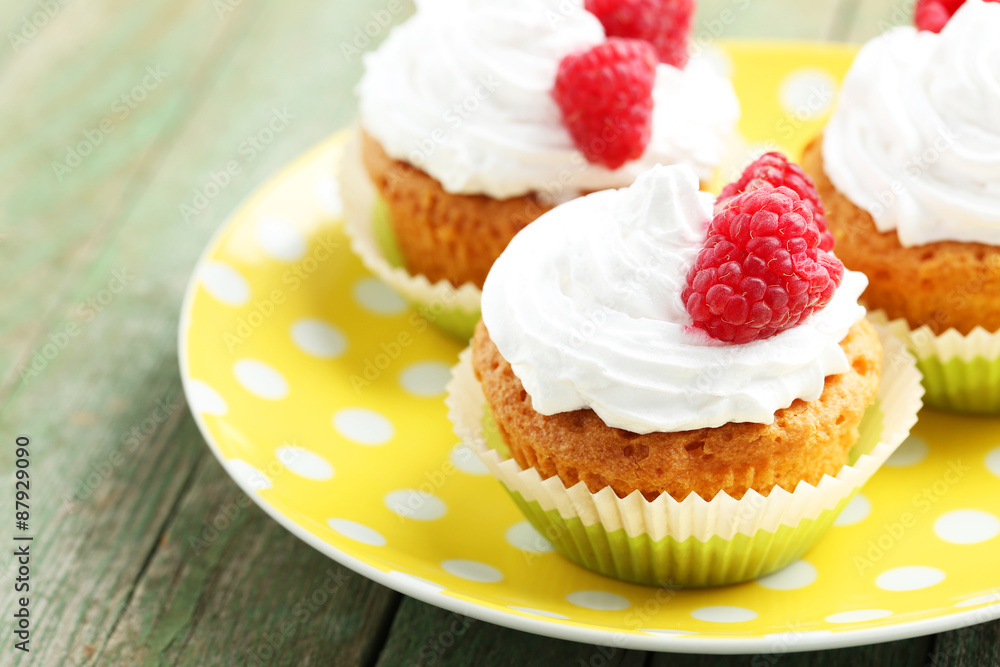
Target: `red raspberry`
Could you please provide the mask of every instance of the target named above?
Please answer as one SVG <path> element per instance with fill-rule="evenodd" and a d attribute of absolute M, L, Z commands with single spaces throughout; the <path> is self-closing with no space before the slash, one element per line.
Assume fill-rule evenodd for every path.
<path fill-rule="evenodd" d="M 735 195 L 763 185 L 769 185 L 774 187 L 785 186 L 796 192 L 801 200 L 809 207 L 820 233 L 819 249 L 827 251 L 833 250 L 835 237 L 828 231 L 825 216 L 825 210 L 812 180 L 797 164 L 791 162 L 780 152 L 770 152 L 763 155 L 747 167 L 739 180 L 724 187 L 717 200 L 715 210 L 717 214 Z"/>
<path fill-rule="evenodd" d="M 612 38 L 586 51 L 568 55 L 560 62 L 554 89 L 552 94 L 562 113 L 563 121 L 576 145 L 589 162 L 602 164 L 613 170 L 641 156 L 651 136 L 653 103 L 652 92 L 655 77 L 656 55 L 650 44 L 639 40 Z"/>
<path fill-rule="evenodd" d="M 641 39 L 653 45 L 659 55 L 659 61 L 682 69 L 688 60 L 688 41 L 695 5 L 694 0 L 585 0 L 585 8 L 597 17 L 604 27 L 607 36 Z"/>
<path fill-rule="evenodd" d="M 723 342 L 744 343 L 766 338 L 797 325 L 829 303 L 844 274 L 843 264 L 832 254 L 818 248 L 820 235 L 809 208 L 791 188 L 763 185 L 735 197 L 711 220 L 706 241 L 688 275 L 682 297 L 695 325 Z"/>
<path fill-rule="evenodd" d="M 939 33 L 954 14 L 965 2 L 965 0 L 918 0 L 915 8 L 914 21 L 917 29 Z M 989 2 L 996 2 L 1000 0 L 985 0 Z"/>

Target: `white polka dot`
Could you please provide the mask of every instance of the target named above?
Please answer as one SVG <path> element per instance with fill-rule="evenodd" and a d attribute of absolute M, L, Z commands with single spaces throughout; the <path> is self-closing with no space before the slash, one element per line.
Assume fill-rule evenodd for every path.
<path fill-rule="evenodd" d="M 188 400 L 193 412 L 222 416 L 226 414 L 228 410 L 228 406 L 222 396 L 213 388 L 207 384 L 199 380 L 191 380 L 188 384 Z"/>
<path fill-rule="evenodd" d="M 697 609 L 691 612 L 691 616 L 699 620 L 708 622 L 725 623 L 737 623 L 751 621 L 757 618 L 758 614 L 752 610 L 741 607 L 733 606 L 711 606 Z"/>
<path fill-rule="evenodd" d="M 692 631 L 667 629 L 648 628 L 638 630 L 648 634 L 665 637 L 691 635 L 696 635 L 700 633 Z"/>
<path fill-rule="evenodd" d="M 384 546 L 387 540 L 377 531 L 367 526 L 350 520 L 344 519 L 331 518 L 327 520 L 327 523 L 332 530 L 348 538 L 367 545 L 374 546 Z"/>
<path fill-rule="evenodd" d="M 288 394 L 289 388 L 286 380 L 276 369 L 260 361 L 249 359 L 241 359 L 234 363 L 234 373 L 238 382 L 249 392 L 261 398 L 272 400 L 278 400 L 283 398 Z"/>
<path fill-rule="evenodd" d="M 779 99 L 784 110 L 799 120 L 804 120 L 820 116 L 829 109 L 835 97 L 836 83 L 829 73 L 820 69 L 810 68 L 802 68 L 791 73 L 782 81 L 779 91 Z"/>
<path fill-rule="evenodd" d="M 412 586 L 414 584 L 421 588 L 428 588 L 437 591 L 444 590 L 445 587 L 427 579 L 395 570 L 388 573 L 387 578 L 391 581 L 398 582 L 403 584 Z"/>
<path fill-rule="evenodd" d="M 834 522 L 834 526 L 843 526 L 852 525 L 860 522 L 870 515 L 872 507 L 870 501 L 863 494 L 858 493 L 849 502 L 838 516 Z"/>
<path fill-rule="evenodd" d="M 261 247 L 269 256 L 280 261 L 293 262 L 302 258 L 306 254 L 307 244 L 304 235 L 295 227 L 286 221 L 266 217 L 258 222 L 255 229 L 255 234 L 257 241 Z"/>
<path fill-rule="evenodd" d="M 565 620 L 570 619 L 567 616 L 553 612 L 542 610 L 525 607 L 513 606 L 509 606 L 508 608 L 513 610 L 532 615 L 541 617 Z"/>
<path fill-rule="evenodd" d="M 327 460 L 315 453 L 297 446 L 286 445 L 278 448 L 276 452 L 276 458 L 290 471 L 302 477 L 313 480 L 320 481 L 328 480 L 334 476 L 334 469 Z"/>
<path fill-rule="evenodd" d="M 885 463 L 886 466 L 895 468 L 908 467 L 915 465 L 923 461 L 927 457 L 929 450 L 927 443 L 921 438 L 916 436 L 911 435 L 903 441 L 897 449 L 888 459 Z"/>
<path fill-rule="evenodd" d="M 292 339 L 298 348 L 307 354 L 324 359 L 337 357 L 343 353 L 347 345 L 346 337 L 338 329 L 328 323 L 318 319 L 300 319 L 293 324 L 291 330 Z"/>
<path fill-rule="evenodd" d="M 583 608 L 606 611 L 614 611 L 628 609 L 632 604 L 624 597 L 610 592 L 590 590 L 585 590 L 571 593 L 565 597 L 570 603 Z"/>
<path fill-rule="evenodd" d="M 420 397 L 437 397 L 445 394 L 445 387 L 451 377 L 451 368 L 442 362 L 430 361 L 411 364 L 400 373 L 399 380 L 403 388 L 410 393 Z"/>
<path fill-rule="evenodd" d="M 798 560 L 778 571 L 757 579 L 757 583 L 766 588 L 774 590 L 793 590 L 803 588 L 813 583 L 818 575 L 816 568 L 811 564 L 802 560 Z"/>
<path fill-rule="evenodd" d="M 836 613 L 825 618 L 826 622 L 837 624 L 865 622 L 885 618 L 892 615 L 892 611 L 881 609 L 863 609 L 861 610 L 854 610 Z"/>
<path fill-rule="evenodd" d="M 339 184 L 337 180 L 328 176 L 324 176 L 317 181 L 316 188 L 316 195 L 322 209 L 328 214 L 332 216 L 340 216 L 342 212 L 342 200 L 340 195 Z"/>
<path fill-rule="evenodd" d="M 884 590 L 895 591 L 906 591 L 922 589 L 938 584 L 945 579 L 945 573 L 937 568 L 925 566 L 904 566 L 885 571 L 876 578 L 875 584 Z"/>
<path fill-rule="evenodd" d="M 523 521 L 513 525 L 506 531 L 505 536 L 508 543 L 515 548 L 534 553 L 547 553 L 553 551 L 553 547 L 550 542 L 539 533 L 529 521 Z"/>
<path fill-rule="evenodd" d="M 405 311 L 407 305 L 405 301 L 382 282 L 377 279 L 369 277 L 358 281 L 354 286 L 353 291 L 354 297 L 362 307 L 378 315 L 394 315 Z"/>
<path fill-rule="evenodd" d="M 333 424 L 337 431 L 342 435 L 356 443 L 370 446 L 381 445 L 391 440 L 394 435 L 394 428 L 392 424 L 387 418 L 372 410 L 361 408 L 346 408 L 337 412 L 333 417 Z"/>
<path fill-rule="evenodd" d="M 240 459 L 230 459 L 225 462 L 225 466 L 230 475 L 244 488 L 248 488 L 255 491 L 272 488 L 272 484 L 269 478 L 250 464 Z"/>
<path fill-rule="evenodd" d="M 200 272 L 202 284 L 213 297 L 225 304 L 232 306 L 240 306 L 246 304 L 250 298 L 251 291 L 248 283 L 238 271 L 226 264 L 219 262 L 209 262 L 202 266 Z"/>
<path fill-rule="evenodd" d="M 467 474 L 476 475 L 485 475 L 489 474 L 489 470 L 479 457 L 466 445 L 460 443 L 452 449 L 449 457 L 451 462 L 459 470 Z"/>
<path fill-rule="evenodd" d="M 948 512 L 940 516 L 934 523 L 934 531 L 942 540 L 955 544 L 973 544 L 985 541 L 993 538 L 1000 534 L 1000 519 L 988 512 L 976 509 L 963 509 Z"/>
<path fill-rule="evenodd" d="M 457 577 L 471 581 L 486 583 L 495 583 L 503 580 L 503 575 L 499 570 L 492 566 L 474 560 L 456 559 L 442 561 L 441 566 L 444 570 Z"/>
<path fill-rule="evenodd" d="M 1000 591 L 994 593 L 980 596 L 969 599 L 959 602 L 954 605 L 956 607 L 965 607 L 991 603 L 995 604 L 1000 602 Z"/>
<path fill-rule="evenodd" d="M 1000 447 L 997 447 L 989 452 L 986 457 L 986 466 L 989 471 L 1000 478 Z"/>
<path fill-rule="evenodd" d="M 441 499 L 434 495 L 425 493 L 414 489 L 402 489 L 388 493 L 385 497 L 384 502 L 389 509 L 400 517 L 423 521 L 431 521 L 443 517 L 447 511 L 447 506 Z"/>

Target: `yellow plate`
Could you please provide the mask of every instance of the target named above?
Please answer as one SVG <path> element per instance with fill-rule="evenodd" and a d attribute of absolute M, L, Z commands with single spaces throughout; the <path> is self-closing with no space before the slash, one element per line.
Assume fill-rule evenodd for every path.
<path fill-rule="evenodd" d="M 331 175 L 344 139 L 339 134 L 296 161 L 253 195 L 211 241 L 189 285 L 180 328 L 180 365 L 191 409 L 212 450 L 243 489 L 283 526 L 321 552 L 374 580 L 429 603 L 501 625 L 565 639 L 641 649 L 710 653 L 777 652 L 846 646 L 921 635 L 1000 617 L 1000 420 L 924 412 L 911 438 L 851 503 L 821 544 L 787 569 L 757 582 L 716 589 L 672 591 L 621 583 L 579 568 L 551 551 L 475 457 L 456 443 L 442 402 L 444 383 L 462 345 L 436 330 L 364 270 L 341 233 L 337 187 Z M 837 46 L 727 43 L 722 54 L 744 106 L 741 131 L 752 148 L 779 147 L 796 155 L 821 126 L 854 50 Z"/>

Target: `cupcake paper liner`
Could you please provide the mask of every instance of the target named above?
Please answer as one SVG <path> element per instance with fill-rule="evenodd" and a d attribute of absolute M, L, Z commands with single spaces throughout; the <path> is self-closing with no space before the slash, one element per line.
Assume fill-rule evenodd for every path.
<path fill-rule="evenodd" d="M 722 492 L 709 502 L 694 494 L 679 502 L 666 493 L 649 502 L 637 491 L 621 499 L 609 487 L 592 494 L 583 482 L 567 488 L 557 476 L 543 480 L 535 468 L 522 469 L 510 454 L 489 413 L 484 396 L 472 370 L 471 349 L 463 351 L 447 388 L 449 416 L 460 439 L 475 451 L 539 532 L 562 554 L 575 563 L 610 577 L 647 585 L 700 586 L 731 584 L 765 575 L 794 561 L 816 544 L 852 497 L 908 435 L 917 418 L 923 392 L 914 360 L 900 341 L 880 327 L 884 365 L 878 396 L 861 421 L 859 439 L 851 453 L 851 460 L 835 477 L 825 476 L 816 486 L 801 481 L 792 492 L 776 487 L 766 497 L 752 490 L 738 500 Z"/>
<path fill-rule="evenodd" d="M 923 375 L 923 383 L 926 391 L 924 401 L 929 406 L 950 411 L 983 414 L 1000 414 L 1000 331 L 991 333 L 978 326 L 966 336 L 953 329 L 937 335 L 926 325 L 913 330 L 903 318 L 890 321 L 883 310 L 871 312 L 870 319 L 886 328 L 902 341 L 917 360 L 917 367 Z"/>
<path fill-rule="evenodd" d="M 457 287 L 445 279 L 432 283 L 423 275 L 412 275 L 405 269 L 396 241 L 388 209 L 374 187 L 361 160 L 359 139 L 356 131 L 345 149 L 339 171 L 346 232 L 350 239 L 352 249 L 368 269 L 413 305 L 431 323 L 463 341 L 469 340 L 480 317 L 481 290 L 471 282 Z"/>

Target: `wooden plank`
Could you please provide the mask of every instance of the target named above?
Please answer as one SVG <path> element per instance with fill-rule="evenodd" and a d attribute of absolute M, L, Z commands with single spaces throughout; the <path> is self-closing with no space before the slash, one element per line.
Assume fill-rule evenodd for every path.
<path fill-rule="evenodd" d="M 108 633 L 162 530 L 203 449 L 189 427 L 184 438 L 167 446 L 166 435 L 176 429 L 183 415 L 173 355 L 163 351 L 172 337 L 146 327 L 141 321 L 130 327 L 132 335 L 145 335 L 153 350 L 144 355 L 128 349 L 101 355 L 103 362 L 129 368 L 132 381 L 140 377 L 143 384 L 116 380 L 114 390 L 108 386 L 107 372 L 97 367 L 83 368 L 79 381 L 46 382 L 5 409 L 2 430 L 5 440 L 26 432 L 32 439 L 31 483 L 31 591 L 32 639 L 30 656 L 16 651 L 3 658 L 17 664 L 77 664 L 89 657 L 95 643 Z M 0 609 L 14 609 L 12 587 L 0 587 Z M 11 471 L 10 447 L 4 447 L 2 467 Z M 9 494 L 3 500 L 4 516 L 11 517 L 13 509 Z M 38 418 L 61 409 L 62 420 Z M 134 398 L 128 401 L 118 391 L 131 393 Z"/>
<path fill-rule="evenodd" d="M 651 661 L 649 667 L 744 667 L 749 664 L 755 667 L 767 667 L 787 664 L 799 667 L 835 667 L 851 665 L 877 665 L 881 667 L 920 667 L 925 665 L 931 640 L 928 636 L 894 642 L 842 649 L 793 653 L 781 652 L 766 653 L 753 656 L 740 655 L 728 656 L 712 656 L 665 654 L 656 655 Z"/>
<path fill-rule="evenodd" d="M 37 39 L 60 42 L 48 50 L 43 43 L 19 56 L 25 68 L 0 72 L 3 114 L 16 122 L 0 124 L 0 132 L 13 142 L 0 160 L 0 209 L 13 234 L 1 247 L 3 276 L 11 280 L 0 301 L 6 316 L 0 328 L 7 382 L 2 400 L 2 433 L 27 432 L 40 444 L 32 472 L 41 487 L 32 510 L 39 550 L 34 566 L 38 582 L 32 655 L 14 655 L 17 664 L 77 664 L 92 658 L 116 627 L 122 643 L 130 642 L 131 614 L 156 621 L 157 608 L 147 608 L 143 575 L 169 569 L 174 553 L 153 554 L 199 459 L 208 456 L 192 422 L 185 416 L 176 440 L 170 438 L 184 411 L 171 406 L 179 390 L 176 356 L 176 319 L 185 283 L 205 241 L 226 213 L 273 170 L 348 120 L 354 111 L 345 80 L 324 81 L 330 63 L 318 57 L 343 30 L 336 11 L 310 9 L 312 2 L 282 5 L 244 0 L 232 16 L 217 17 L 210 3 L 172 1 L 107 9 L 98 25 L 83 32 L 102 50 L 80 64 L 67 57 L 61 40 L 80 41 L 55 24 Z M 62 184 L 58 186 L 37 146 L 56 147 L 100 120 L 109 105 L 101 66 L 134 58 L 168 63 L 171 76 Z M 241 141 L 268 121 L 273 107 L 294 104 L 297 119 L 269 150 L 262 151 L 218 198 L 214 209 L 185 222 L 177 207 L 221 163 L 233 158 Z M 22 380 L 13 361 L 30 358 L 73 325 L 77 326 L 36 375 Z M 200 619 L 183 605 L 195 599 L 199 573 L 180 569 L 175 608 Z M 354 645 L 355 635 L 336 638 L 330 626 L 319 625 L 325 640 L 306 642 L 321 647 Z M 112 298 L 99 314 L 80 316 L 78 305 L 106 293 Z M 242 636 L 220 619 L 247 622 L 221 613 L 201 630 Z M 116 295 L 105 291 L 115 270 L 125 267 L 128 285 Z M 168 612 L 153 639 L 184 629 Z M 268 533 L 300 548 L 292 537 L 273 524 Z M 260 579 L 277 580 L 288 573 L 280 569 L 258 573 Z M 216 648 L 195 629 L 183 637 Z M 133 427 L 145 431 L 135 449 L 129 449 Z M 0 608 L 11 608 L 11 590 L 0 592 Z M 228 598 L 212 597 L 207 609 L 222 609 Z M 79 489 L 77 500 L 63 508 L 64 493 Z M 262 589 L 257 605 L 270 605 L 271 589 Z M 4 447 L 0 463 L 9 465 L 12 451 Z M 374 622 L 362 615 L 367 638 Z M 287 78 L 286 71 L 300 72 L 302 79 Z"/>
<path fill-rule="evenodd" d="M 195 1 L 135 3 L 117 0 L 117 6 L 90 6 L 85 2 L 68 5 L 38 39 L 38 47 L 21 51 L 0 73 L 0 107 L 3 111 L 0 140 L 6 149 L 0 155 L 0 219 L 7 235 L 0 247 L 0 276 L 8 287 L 3 296 L 4 321 L 0 327 L 0 368 L 5 372 L 0 385 L 0 403 L 22 379 L 18 369 L 28 364 L 40 346 L 68 326 L 90 324 L 78 305 L 94 296 L 79 279 L 80 272 L 106 273 L 108 267 L 92 266 L 113 247 L 112 240 L 137 196 L 147 185 L 149 165 L 155 163 L 157 141 L 169 145 L 169 134 L 197 103 L 201 89 L 212 86 L 212 63 L 223 56 L 240 30 L 241 20 L 219 21 L 210 5 Z M 52 164 L 69 162 L 71 150 L 90 151 L 69 173 L 56 174 Z M 88 59 L 78 58 L 83 44 L 88 44 Z M 147 70 L 167 73 L 161 81 Z M 244 17 L 253 17 L 252 8 L 244 7 Z M 141 268 L 135 263 L 126 267 L 136 272 Z M 119 254 L 120 263 L 131 259 Z"/>
<path fill-rule="evenodd" d="M 803 2 L 799 0 L 769 0 L 765 3 L 751 0 L 702 0 L 699 5 L 694 37 L 695 45 L 704 44 L 713 39 L 726 38 L 820 40 L 837 38 L 830 33 L 841 6 L 846 0 L 825 0 L 813 2 Z"/>
<path fill-rule="evenodd" d="M 503 628 L 422 603 L 406 597 L 400 607 L 377 665 L 381 667 L 436 665 L 440 667 L 478 665 L 514 665 L 521 667 L 567 665 L 639 667 L 645 664 L 646 653 L 611 647 L 603 647 L 564 641 Z"/>
<path fill-rule="evenodd" d="M 880 34 L 893 26 L 900 25 L 912 25 L 913 9 L 915 5 L 915 0 L 866 0 L 857 2 L 857 10 L 853 17 L 846 35 L 847 40 L 857 42 L 864 42 Z"/>
<path fill-rule="evenodd" d="M 106 647 L 96 652 L 96 663 L 130 665 L 153 662 L 204 665 L 259 664 L 294 665 L 305 664 L 372 665 L 391 617 L 400 596 L 341 566 L 295 538 L 243 494 L 213 457 L 205 457 Z M 174 439 L 200 440 L 195 433 L 178 433 Z"/>
<path fill-rule="evenodd" d="M 941 634 L 934 638 L 932 651 L 929 655 L 929 663 L 935 667 L 1000 667 L 1000 620 L 989 623 L 976 625 Z"/>

